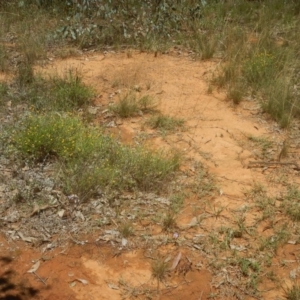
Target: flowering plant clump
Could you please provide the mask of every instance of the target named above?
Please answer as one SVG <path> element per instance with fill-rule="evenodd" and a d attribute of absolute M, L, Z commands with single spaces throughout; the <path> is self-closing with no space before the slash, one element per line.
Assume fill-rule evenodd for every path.
<path fill-rule="evenodd" d="M 22 130 L 15 133 L 13 139 L 18 149 L 24 154 L 28 155 L 37 160 L 43 159 L 49 155 L 64 159 L 69 159 L 80 154 L 83 150 L 82 143 L 83 138 L 86 143 L 90 143 L 96 133 L 88 132 L 81 122 L 77 117 L 67 116 L 62 116 L 57 113 L 49 113 L 42 115 L 31 115 L 24 121 Z"/>
<path fill-rule="evenodd" d="M 131 147 L 122 145 L 110 136 L 103 134 L 101 129 L 86 125 L 78 118 L 71 115 L 63 115 L 56 113 L 49 113 L 41 115 L 31 114 L 23 123 L 21 128 L 13 136 L 13 142 L 16 147 L 23 155 L 31 157 L 35 161 L 42 161 L 50 157 L 55 158 L 60 162 L 65 190 L 69 193 L 75 193 L 86 197 L 95 191 L 100 187 L 130 190 L 134 189 L 149 190 L 154 190 L 170 179 L 179 165 L 178 155 L 167 156 L 163 153 L 153 152 L 142 147 Z"/>

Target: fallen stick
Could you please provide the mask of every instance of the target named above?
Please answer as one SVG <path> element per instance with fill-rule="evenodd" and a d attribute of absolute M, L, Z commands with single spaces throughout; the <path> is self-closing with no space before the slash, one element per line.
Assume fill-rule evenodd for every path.
<path fill-rule="evenodd" d="M 283 165 L 287 165 L 292 166 L 293 169 L 299 171 L 300 171 L 300 167 L 297 163 L 293 162 L 283 162 L 275 161 L 271 162 L 261 161 L 250 161 L 248 167 L 249 168 L 263 167 L 268 166 L 274 166 L 279 165 L 277 166 Z"/>

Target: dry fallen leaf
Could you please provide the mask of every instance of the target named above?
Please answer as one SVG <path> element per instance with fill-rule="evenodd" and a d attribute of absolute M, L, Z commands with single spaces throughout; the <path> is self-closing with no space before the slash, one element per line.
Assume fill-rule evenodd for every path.
<path fill-rule="evenodd" d="M 80 282 L 84 285 L 87 285 L 88 283 L 88 281 L 84 279 L 76 278 L 76 280 Z"/>
<path fill-rule="evenodd" d="M 127 239 L 123 238 L 122 239 L 122 247 L 125 247 L 127 245 L 128 241 Z"/>
<path fill-rule="evenodd" d="M 27 242 L 32 243 L 36 240 L 34 237 L 26 237 L 19 231 L 17 232 L 19 236 L 22 240 Z"/>
<path fill-rule="evenodd" d="M 65 210 L 63 209 L 57 212 L 57 213 L 60 218 L 62 218 L 64 216 Z"/>
<path fill-rule="evenodd" d="M 107 284 L 110 289 L 119 290 L 119 287 L 111 283 L 107 283 Z"/>
<path fill-rule="evenodd" d="M 40 261 L 37 261 L 32 267 L 31 269 L 26 272 L 28 273 L 35 273 L 38 269 L 40 266 Z"/>
<path fill-rule="evenodd" d="M 193 227 L 197 225 L 198 223 L 197 217 L 193 217 L 188 225 L 189 227 Z"/>
<path fill-rule="evenodd" d="M 173 263 L 170 269 L 170 271 L 174 270 L 177 266 L 181 258 L 181 254 L 182 255 L 180 251 L 177 256 L 174 258 Z"/>

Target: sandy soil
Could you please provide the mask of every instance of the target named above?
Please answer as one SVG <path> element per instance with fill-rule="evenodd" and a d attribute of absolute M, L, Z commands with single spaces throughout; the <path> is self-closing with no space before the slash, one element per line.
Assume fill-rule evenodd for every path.
<path fill-rule="evenodd" d="M 253 205 L 244 193 L 257 182 L 267 186 L 271 194 L 279 194 L 281 186 L 270 179 L 278 178 L 283 173 L 299 185 L 299 173 L 281 164 L 267 168 L 263 167 L 250 168 L 251 162 L 261 160 L 260 151 L 257 146 L 250 143 L 248 137 L 266 138 L 272 141 L 274 145 L 268 154 L 268 160 L 277 160 L 280 154 L 282 142 L 287 138 L 287 132 L 280 130 L 276 123 L 263 114 L 258 104 L 246 98 L 237 108 L 227 100 L 224 93 L 216 91 L 209 93 L 208 79 L 216 69 L 218 61 L 202 62 L 194 61 L 186 54 L 155 55 L 143 53 L 132 52 L 130 53 L 89 53 L 76 58 L 54 61 L 38 71 L 49 74 L 64 74 L 69 68 L 76 69 L 82 74 L 84 82 L 94 87 L 97 93 L 94 104 L 97 113 L 93 115 L 96 123 L 107 124 L 114 119 L 116 126 L 108 129 L 125 143 L 132 144 L 144 142 L 153 148 L 176 149 L 182 152 L 186 160 L 182 168 L 187 174 L 193 175 L 195 162 L 201 162 L 206 170 L 216 180 L 218 192 L 204 202 L 198 197 L 188 197 L 178 217 L 178 226 L 183 227 L 204 210 L 211 216 L 206 218 L 201 228 L 216 233 L 216 229 L 233 223 L 243 208 Z M 70 245 L 66 248 L 47 253 L 46 258 L 38 251 L 23 244 L 7 241 L 2 237 L 0 241 L 0 257 L 11 257 L 12 261 L 2 259 L 0 274 L 12 270 L 7 279 L 17 286 L 22 285 L 36 289 L 36 294 L 27 299 L 131 299 L 156 299 L 156 284 L 151 275 L 151 259 L 145 257 L 144 252 L 140 249 L 130 250 L 116 254 L 111 248 L 103 244 Z M 182 272 L 173 272 L 166 280 L 168 286 L 162 289 L 158 299 L 206 299 L 216 291 L 217 276 L 211 273 L 207 261 L 207 257 L 191 248 L 177 246 L 163 251 L 170 252 L 172 258 L 182 252 Z M 148 115 L 122 120 L 111 117 L 104 118 L 103 112 L 108 104 L 116 102 L 128 89 L 135 89 L 139 95 L 153 95 L 159 102 L 159 108 L 162 113 L 185 119 L 186 129 L 168 135 L 160 134 L 143 126 Z M 297 266 L 298 245 L 287 244 L 280 248 L 273 262 L 273 270 L 283 281 L 286 286 L 290 286 L 289 272 Z M 283 289 L 264 277 L 258 288 L 263 292 L 263 299 L 283 299 Z M 244 214 L 247 226 L 251 226 L 255 217 L 261 213 L 253 210 Z M 42 264 L 35 274 L 26 273 L 39 258 Z M 257 236 L 253 240 L 241 239 L 240 244 L 246 247 L 251 243 L 257 243 Z M 294 159 L 299 155 L 297 148 L 291 143 Z M 182 234 L 193 236 L 198 233 L 195 229 Z M 268 230 L 262 230 L 262 235 L 268 235 Z M 77 279 L 88 280 L 86 285 Z M 193 261 L 193 266 L 189 267 L 188 260 Z M 283 260 L 288 261 L 284 266 L 280 264 Z M 238 299 L 233 295 L 226 299 Z M 289 156 L 282 162 L 292 160 Z M 215 215 L 220 208 L 220 216 Z M 246 295 L 246 299 L 255 299 Z M 43 279 L 46 284 L 40 281 L 39 277 Z"/>

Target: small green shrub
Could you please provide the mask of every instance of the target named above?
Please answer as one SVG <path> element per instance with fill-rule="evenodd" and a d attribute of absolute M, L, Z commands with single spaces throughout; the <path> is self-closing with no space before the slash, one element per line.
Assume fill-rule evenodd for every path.
<path fill-rule="evenodd" d="M 182 193 L 178 193 L 180 194 L 176 194 L 170 197 L 171 205 L 170 203 L 170 208 L 174 213 L 178 213 L 183 206 L 185 197 L 186 196 Z"/>
<path fill-rule="evenodd" d="M 29 29 L 25 30 L 24 34 L 20 36 L 20 38 L 18 42 L 18 49 L 24 56 L 28 64 L 34 64 L 37 60 L 41 59 L 46 58 L 45 36 L 45 33 L 41 33 L 36 30 L 35 29 L 35 34 L 31 34 L 33 33 Z"/>
<path fill-rule="evenodd" d="M 84 129 L 79 119 L 72 117 L 64 117 L 55 113 L 49 113 L 51 114 L 39 115 L 31 115 L 25 120 L 21 130 L 18 130 L 13 137 L 14 142 L 18 150 L 25 155 L 28 155 L 36 160 L 41 160 L 50 155 L 53 156 L 64 159 L 69 159 L 74 155 L 80 153 L 80 148 L 78 148 L 78 143 L 82 137 L 84 135 L 88 136 L 88 134 Z"/>

